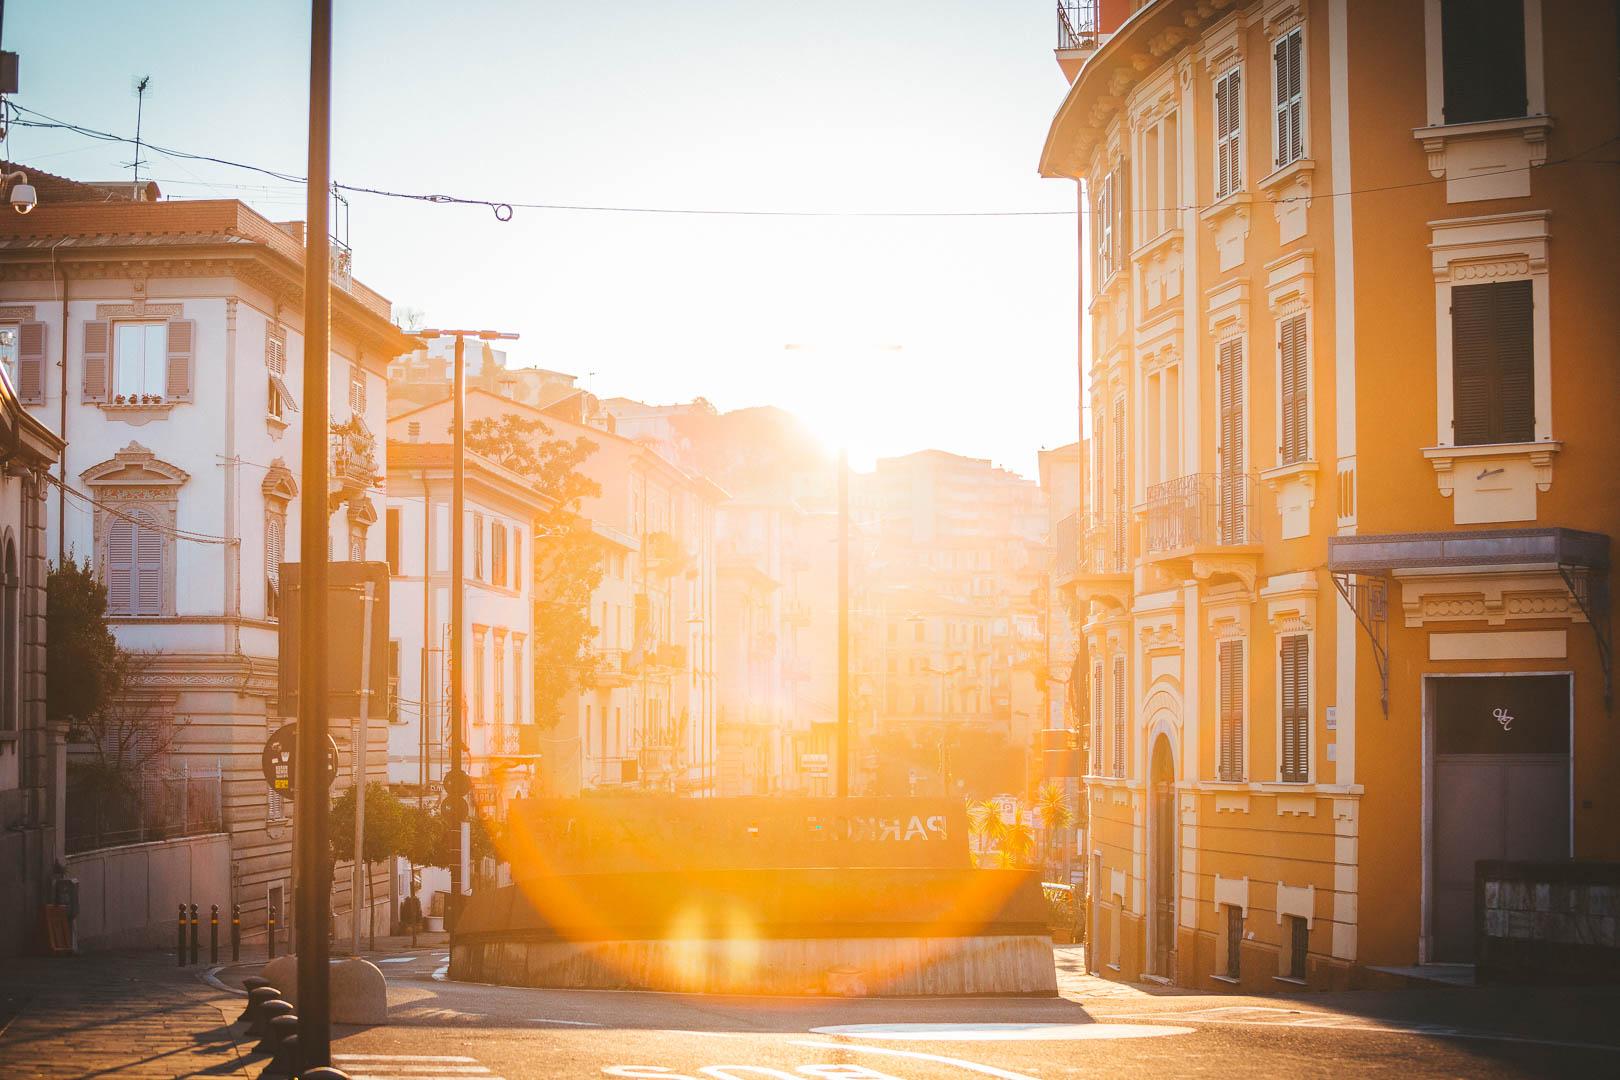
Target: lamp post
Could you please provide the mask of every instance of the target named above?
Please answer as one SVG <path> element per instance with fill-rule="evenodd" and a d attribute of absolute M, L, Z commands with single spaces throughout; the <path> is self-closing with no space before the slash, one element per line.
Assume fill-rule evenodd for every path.
<path fill-rule="evenodd" d="M 837 747 L 836 794 L 840 799 L 849 797 L 850 748 L 849 557 L 850 522 L 849 517 L 849 479 L 847 451 L 841 449 L 838 458 L 837 496 L 838 514 L 838 612 L 837 635 L 838 660 L 837 675 Z"/>
<path fill-rule="evenodd" d="M 451 607 L 449 712 L 449 769 L 444 778 L 447 805 L 458 834 L 458 856 L 451 866 L 451 895 L 447 915 L 447 929 L 454 930 L 465 883 L 470 841 L 466 799 L 471 782 L 463 767 L 463 731 L 465 704 L 463 693 L 464 622 L 465 441 L 464 394 L 465 389 L 464 344 L 467 336 L 483 340 L 518 340 L 518 334 L 488 330 L 427 329 L 413 335 L 424 340 L 454 338 L 453 380 L 452 457 Z"/>

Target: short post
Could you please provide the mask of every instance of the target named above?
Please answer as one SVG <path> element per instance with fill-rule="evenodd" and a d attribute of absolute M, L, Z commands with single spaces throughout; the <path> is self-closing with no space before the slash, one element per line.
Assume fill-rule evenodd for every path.
<path fill-rule="evenodd" d="M 233 903 L 232 908 L 231 931 L 231 957 L 233 962 L 239 961 L 240 957 L 240 903 Z"/>
<path fill-rule="evenodd" d="M 180 903 L 179 910 L 177 932 L 177 962 L 179 967 L 186 967 L 186 942 L 185 938 L 187 921 L 185 903 Z"/>
<path fill-rule="evenodd" d="M 210 965 L 217 965 L 219 960 L 219 943 L 218 939 L 219 923 L 219 904 L 211 904 L 210 937 Z"/>
<path fill-rule="evenodd" d="M 190 906 L 190 962 L 193 966 L 199 962 L 199 930 L 198 907 L 193 902 Z"/>
<path fill-rule="evenodd" d="M 276 928 L 277 912 L 275 906 L 271 905 L 268 912 L 267 926 L 268 958 L 273 960 L 276 956 Z"/>

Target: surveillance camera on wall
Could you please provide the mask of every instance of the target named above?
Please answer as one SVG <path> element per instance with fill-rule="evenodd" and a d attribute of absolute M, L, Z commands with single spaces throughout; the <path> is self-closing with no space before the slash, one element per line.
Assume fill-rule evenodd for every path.
<path fill-rule="evenodd" d="M 12 187 L 9 199 L 12 210 L 21 215 L 25 215 L 31 212 L 37 204 L 37 195 L 34 187 L 30 184 L 18 183 Z"/>

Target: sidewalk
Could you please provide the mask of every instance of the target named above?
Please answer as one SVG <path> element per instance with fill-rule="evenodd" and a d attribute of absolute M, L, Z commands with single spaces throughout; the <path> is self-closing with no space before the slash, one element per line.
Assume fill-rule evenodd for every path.
<path fill-rule="evenodd" d="M 0 1077 L 125 1077 L 258 1076 L 268 1059 L 262 1056 L 248 1060 L 254 1041 L 228 1026 L 241 1011 L 242 1000 L 203 983 L 197 976 L 206 967 L 178 968 L 172 952 L 113 952 L 74 957 L 8 959 L 0 971 Z"/>

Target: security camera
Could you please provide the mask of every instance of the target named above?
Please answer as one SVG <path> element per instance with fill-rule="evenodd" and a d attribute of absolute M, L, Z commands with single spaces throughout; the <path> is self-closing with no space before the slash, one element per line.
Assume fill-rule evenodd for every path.
<path fill-rule="evenodd" d="M 31 212 L 37 204 L 37 195 L 35 189 L 31 184 L 19 183 L 12 187 L 9 199 L 12 209 L 20 215 L 25 215 Z"/>

